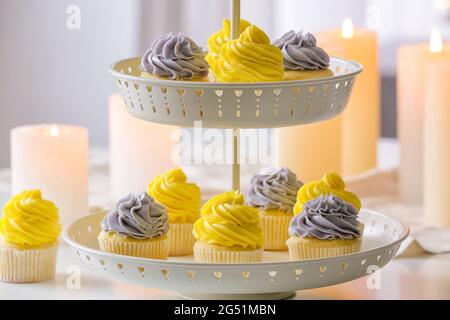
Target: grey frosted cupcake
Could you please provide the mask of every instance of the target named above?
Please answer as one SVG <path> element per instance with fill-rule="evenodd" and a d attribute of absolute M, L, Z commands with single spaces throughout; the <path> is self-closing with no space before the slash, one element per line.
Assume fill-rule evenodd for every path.
<path fill-rule="evenodd" d="M 289 251 L 290 259 L 294 261 L 300 260 L 324 258 L 349 254 L 359 251 L 361 246 L 364 225 L 358 221 L 358 211 L 353 205 L 339 198 L 333 194 L 322 195 L 304 204 L 302 212 L 294 217 L 289 226 L 289 231 L 290 237 L 287 241 Z"/>
<path fill-rule="evenodd" d="M 164 79 L 187 81 L 195 81 L 208 82 L 209 65 L 205 59 L 205 54 L 202 49 L 191 39 L 181 33 L 176 34 L 170 33 L 160 37 L 154 41 L 150 49 L 146 51 L 141 60 L 141 77 Z"/>
<path fill-rule="evenodd" d="M 250 188 L 246 195 L 246 201 L 247 205 L 258 209 L 261 220 L 261 226 L 263 230 L 264 238 L 264 249 L 278 251 L 287 250 L 286 241 L 289 238 L 288 229 L 289 224 L 293 216 L 293 208 L 296 202 L 297 193 L 302 184 L 294 173 L 287 168 L 283 168 L 277 169 L 271 168 L 260 174 L 256 175 L 252 178 Z"/>
<path fill-rule="evenodd" d="M 284 68 L 284 80 L 302 80 L 326 77 L 332 76 L 333 72 L 329 69 L 330 61 L 330 57 L 322 48 L 318 47 L 316 38 L 310 33 L 305 34 L 291 30 L 283 35 L 281 38 L 274 41 L 273 45 L 274 45 L 281 49 L 283 54 Z"/>
<path fill-rule="evenodd" d="M 167 212 L 166 208 L 159 204 L 150 196 L 144 192 L 139 194 L 130 194 L 119 201 L 114 209 L 107 214 L 102 222 L 102 230 L 98 237 L 99 246 L 101 250 L 106 252 L 124 255 L 157 259 L 167 259 L 169 248 L 169 241 L 167 235 L 169 228 Z"/>

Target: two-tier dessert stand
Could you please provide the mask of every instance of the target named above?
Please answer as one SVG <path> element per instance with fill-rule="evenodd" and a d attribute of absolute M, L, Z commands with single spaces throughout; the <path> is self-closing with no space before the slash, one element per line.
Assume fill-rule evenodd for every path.
<path fill-rule="evenodd" d="M 263 263 L 247 264 L 203 264 L 194 262 L 192 256 L 170 259 L 166 261 L 138 258 L 105 253 L 99 250 L 96 237 L 100 231 L 100 222 L 105 213 L 86 217 L 66 227 L 64 237 L 82 263 L 91 270 L 117 280 L 154 288 L 160 288 L 182 292 L 183 296 L 194 298 L 283 298 L 291 296 L 295 290 L 320 287 L 340 283 L 361 277 L 383 266 L 395 256 L 401 243 L 408 235 L 408 228 L 394 219 L 380 213 L 361 209 L 360 219 L 366 225 L 361 252 L 340 257 L 305 261 L 289 262 L 288 252 L 264 252 Z M 190 128 L 199 120 L 204 128 L 224 128 L 233 130 L 232 188 L 238 191 L 240 187 L 239 142 L 239 128 L 273 128 L 307 124 L 330 119 L 341 113 L 346 107 L 358 74 L 363 70 L 359 63 L 332 57 L 331 66 L 334 75 L 326 78 L 309 80 L 259 83 L 208 83 L 149 79 L 140 77 L 140 58 L 131 58 L 114 63 L 110 70 L 125 102 L 128 112 L 134 116 L 147 121 Z M 232 0 L 232 34 L 235 39 L 239 35 L 240 11 L 240 0 Z"/>

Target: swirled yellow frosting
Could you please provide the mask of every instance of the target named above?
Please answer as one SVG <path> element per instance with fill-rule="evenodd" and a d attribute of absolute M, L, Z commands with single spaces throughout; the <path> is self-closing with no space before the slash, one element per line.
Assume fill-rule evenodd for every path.
<path fill-rule="evenodd" d="M 316 198 L 321 195 L 333 194 L 338 197 L 345 201 L 350 203 L 359 211 L 361 207 L 361 202 L 357 195 L 351 192 L 345 190 L 346 185 L 342 178 L 338 174 L 334 173 L 328 173 L 323 176 L 321 180 L 307 183 L 300 188 L 297 195 L 297 200 L 296 204 L 294 208 L 294 214 L 298 214 L 301 213 L 304 204 L 309 201 Z"/>
<path fill-rule="evenodd" d="M 196 239 L 205 243 L 227 247 L 232 247 L 237 246 L 246 249 L 255 249 L 263 247 L 263 234 L 260 225 L 259 217 L 257 209 L 244 205 L 244 197 L 241 193 L 231 191 L 222 194 L 216 195 L 203 205 L 201 218 L 195 222 L 193 234 Z"/>
<path fill-rule="evenodd" d="M 147 190 L 148 194 L 155 198 L 156 201 L 165 206 L 168 212 L 169 219 L 169 223 L 193 223 L 200 215 L 200 204 L 201 200 L 200 189 L 196 184 L 187 182 L 187 177 L 180 167 L 168 171 L 163 174 L 157 176 L 149 185 Z"/>
<path fill-rule="evenodd" d="M 277 47 L 270 44 L 270 40 L 266 34 L 261 29 L 254 25 L 246 28 L 244 32 L 240 35 L 239 39 L 229 41 L 224 44 L 216 61 L 211 65 L 211 69 L 217 82 L 260 82 L 281 81 L 284 75 L 283 58 L 281 50 Z"/>
<path fill-rule="evenodd" d="M 20 247 L 25 249 L 55 243 L 60 235 L 61 229 L 59 222 L 59 213 L 58 209 L 53 202 L 43 199 L 40 189 L 39 190 L 25 191 L 11 198 L 3 207 L 3 214 L 0 220 L 0 233 L 6 242 Z"/>
<path fill-rule="evenodd" d="M 216 61 L 219 55 L 221 49 L 223 45 L 227 42 L 231 40 L 231 22 L 227 19 L 223 19 L 223 28 L 218 31 L 209 37 L 208 42 L 208 53 L 206 59 L 210 66 Z M 248 27 L 251 25 L 247 20 L 241 19 L 240 24 L 240 34 Z"/>

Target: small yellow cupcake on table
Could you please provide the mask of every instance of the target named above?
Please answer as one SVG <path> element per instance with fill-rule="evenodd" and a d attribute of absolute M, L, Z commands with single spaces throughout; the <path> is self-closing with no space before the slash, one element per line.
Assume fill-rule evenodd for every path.
<path fill-rule="evenodd" d="M 192 254 L 195 240 L 192 234 L 194 223 L 200 216 L 201 196 L 200 189 L 196 184 L 187 182 L 187 177 L 180 167 L 166 171 L 166 173 L 159 175 L 150 183 L 147 190 L 148 194 L 155 198 L 156 201 L 163 205 L 167 209 L 168 213 L 170 229 L 169 232 L 169 256 L 180 256 Z"/>
<path fill-rule="evenodd" d="M 281 49 L 284 61 L 284 80 L 303 80 L 327 77 L 333 76 L 333 72 L 329 68 L 330 62 L 330 58 L 326 52 L 321 48 L 317 46 L 317 39 L 310 33 L 305 34 L 291 30 L 283 35 L 281 38 L 274 41 L 274 45 Z"/>
<path fill-rule="evenodd" d="M 208 82 L 209 65 L 205 59 L 205 54 L 202 49 L 191 39 L 181 33 L 176 34 L 170 33 L 160 37 L 154 41 L 150 49 L 146 51 L 141 60 L 141 76 L 145 78 L 164 79 L 187 81 Z"/>
<path fill-rule="evenodd" d="M 4 205 L 2 217 L 0 219 L 0 281 L 18 283 L 24 283 L 46 281 L 54 278 L 59 244 L 58 240 L 61 230 L 61 226 L 59 223 L 59 213 L 58 209 L 53 202 L 43 199 L 40 190 L 32 190 L 30 191 L 25 191 L 13 197 Z"/>
<path fill-rule="evenodd" d="M 258 209 L 261 220 L 261 226 L 263 230 L 264 238 L 264 249 L 278 251 L 287 250 L 286 241 L 289 238 L 288 229 L 289 224 L 293 216 L 293 208 L 296 202 L 297 193 L 302 184 L 294 173 L 287 168 L 282 168 L 278 169 L 272 168 L 264 170 L 261 174 L 257 174 L 252 178 L 250 186 L 245 198 L 248 205 Z"/>
<path fill-rule="evenodd" d="M 283 80 L 283 56 L 281 50 L 277 47 L 270 44 L 270 40 L 263 30 L 253 24 L 245 29 L 239 38 L 227 42 L 223 45 L 217 58 L 210 67 L 213 77 L 216 82 L 264 82 L 279 81 Z"/>
<path fill-rule="evenodd" d="M 359 213 L 361 206 L 361 202 L 357 195 L 351 192 L 346 190 L 346 185 L 343 179 L 336 173 L 328 173 L 323 176 L 321 180 L 315 181 L 310 182 L 303 185 L 298 192 L 297 197 L 297 201 L 294 207 L 294 214 L 299 214 L 302 210 L 305 203 L 318 197 L 322 195 L 334 194 L 336 196 L 347 202 L 351 203 L 356 209 Z"/>
<path fill-rule="evenodd" d="M 261 261 L 263 252 L 263 235 L 259 219 L 258 210 L 249 206 L 244 205 L 244 196 L 240 193 L 232 191 L 217 195 L 206 202 L 202 208 L 202 214 L 200 219 L 196 221 L 193 233 L 197 240 L 194 246 L 194 257 L 196 262 L 205 263 L 252 263 Z"/>
<path fill-rule="evenodd" d="M 223 28 L 219 30 L 208 38 L 208 53 L 206 57 L 207 62 L 211 65 L 218 59 L 222 46 L 227 42 L 231 40 L 231 22 L 227 19 L 223 19 Z M 240 34 L 248 27 L 252 24 L 242 18 L 240 21 Z"/>
<path fill-rule="evenodd" d="M 102 230 L 98 237 L 100 249 L 105 252 L 130 256 L 157 259 L 167 259 L 169 251 L 169 240 L 167 235 L 169 228 L 167 212 L 166 208 L 159 204 L 150 196 L 145 192 L 138 194 L 131 193 L 122 199 L 118 201 L 114 209 L 107 214 L 101 223 Z"/>
<path fill-rule="evenodd" d="M 294 217 L 289 226 L 289 231 L 290 237 L 286 242 L 289 249 L 290 260 L 294 261 L 325 258 L 345 255 L 360 251 L 364 226 L 357 219 L 358 215 L 358 211 L 352 204 L 341 199 L 332 193 L 327 195 L 322 195 L 305 203 L 300 214 Z"/>

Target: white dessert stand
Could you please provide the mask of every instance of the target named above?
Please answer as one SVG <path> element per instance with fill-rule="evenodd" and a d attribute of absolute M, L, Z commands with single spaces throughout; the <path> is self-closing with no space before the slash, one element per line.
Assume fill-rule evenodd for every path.
<path fill-rule="evenodd" d="M 104 253 L 99 250 L 96 237 L 100 231 L 101 214 L 86 217 L 71 224 L 64 230 L 64 237 L 82 263 L 92 270 L 116 280 L 153 288 L 159 288 L 181 292 L 181 296 L 193 298 L 227 298 L 278 299 L 290 297 L 295 290 L 314 288 L 336 284 L 362 277 L 374 266 L 382 267 L 395 256 L 401 243 L 409 233 L 408 228 L 394 219 L 379 213 L 361 210 L 361 221 L 366 225 L 361 252 L 340 257 L 289 263 L 288 252 L 264 252 L 263 263 L 247 264 L 203 264 L 195 263 L 192 256 L 170 259 L 166 261 L 137 258 Z M 240 190 L 239 141 L 239 128 L 274 128 L 312 123 L 332 118 L 341 113 L 346 107 L 358 74 L 363 70 L 359 63 L 337 58 L 332 58 L 330 67 L 334 76 L 312 80 L 257 83 L 212 83 L 150 79 L 140 77 L 140 58 L 131 58 L 114 63 L 110 70 L 124 99 L 128 113 L 147 121 L 191 128 L 199 120 L 204 128 L 224 128 L 233 129 L 233 142 L 232 189 Z M 240 19 L 239 1 L 233 0 L 232 33 L 236 39 Z"/>
<path fill-rule="evenodd" d="M 106 253 L 99 250 L 97 238 L 104 213 L 88 216 L 67 226 L 63 234 L 64 240 L 69 244 L 81 263 L 89 269 L 114 280 L 144 287 L 157 288 L 179 292 L 181 296 L 191 298 L 224 299 L 279 299 L 291 297 L 295 291 L 338 284 L 365 276 L 387 264 L 396 254 L 402 241 L 409 235 L 408 227 L 383 214 L 363 209 L 360 213 L 360 219 L 365 227 L 361 252 L 339 257 L 306 261 L 290 262 L 288 252 L 264 252 L 263 262 L 251 264 L 209 264 L 195 263 L 192 256 L 179 257 L 162 260 L 145 259 Z"/>

